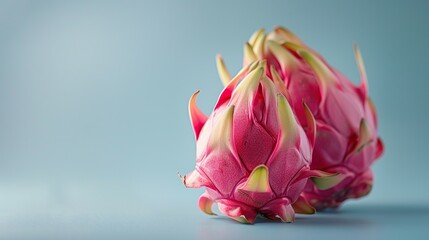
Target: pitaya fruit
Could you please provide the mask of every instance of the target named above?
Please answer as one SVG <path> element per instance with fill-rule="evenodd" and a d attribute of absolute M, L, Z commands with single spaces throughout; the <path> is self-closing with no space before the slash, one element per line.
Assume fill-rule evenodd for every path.
<path fill-rule="evenodd" d="M 295 213 L 313 213 L 314 209 L 300 196 L 309 178 L 316 177 L 318 187 L 325 189 L 336 183 L 339 175 L 310 170 L 310 165 L 313 145 L 315 140 L 315 121 L 309 109 L 304 106 L 304 113 L 306 117 L 307 135 L 297 120 L 284 94 L 286 90 L 283 85 L 279 84 L 280 89 L 265 75 L 265 62 L 256 62 L 247 66 L 233 79 L 224 88 L 213 111 L 208 118 L 196 106 L 197 91 L 189 100 L 189 112 L 197 143 L 196 156 L 196 169 L 185 176 L 180 176 L 185 186 L 191 188 L 205 187 L 207 191 L 199 198 L 199 206 L 202 211 L 210 215 L 214 214 L 210 207 L 216 202 L 220 211 L 231 218 L 243 223 L 253 223 L 257 215 L 260 214 L 270 219 L 279 219 L 285 222 L 293 222 Z"/>
<path fill-rule="evenodd" d="M 370 167 L 375 160 L 381 156 L 384 146 L 377 133 L 377 117 L 374 105 L 368 96 L 367 83 L 365 70 L 361 55 L 358 48 L 354 46 L 355 55 L 361 76 L 361 82 L 359 86 L 355 86 L 343 75 L 332 67 L 317 53 L 308 47 L 295 35 L 285 28 L 278 27 L 272 32 L 266 35 L 263 29 L 256 32 L 244 46 L 244 65 L 256 60 L 267 60 L 266 74 L 275 82 L 282 81 L 288 92 L 291 105 L 297 115 L 299 121 L 303 127 L 307 127 L 306 113 L 302 103 L 306 104 L 316 118 L 317 132 L 311 168 L 331 172 L 337 172 L 342 174 L 343 180 L 335 187 L 325 190 L 320 190 L 309 180 L 302 196 L 306 199 L 318 210 L 326 208 L 337 208 L 344 201 L 350 198 L 359 198 L 368 194 L 373 184 L 373 175 Z M 222 58 L 218 55 L 217 62 L 220 77 L 224 83 L 228 83 L 230 78 Z"/>

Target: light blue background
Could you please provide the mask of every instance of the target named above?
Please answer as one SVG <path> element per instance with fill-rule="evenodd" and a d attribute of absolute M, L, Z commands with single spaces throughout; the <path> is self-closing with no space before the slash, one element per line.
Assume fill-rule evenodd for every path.
<path fill-rule="evenodd" d="M 428 81 L 429 5 L 427 1 L 339 1 L 330 1 L 48 1 L 5 1 L 0 3 L 0 239 L 73 239 L 95 238 L 146 239 L 150 237 L 174 239 L 228 239 L 260 239 L 265 236 L 276 238 L 316 238 L 345 236 L 349 239 L 411 238 L 420 239 L 429 233 L 424 223 L 429 216 L 427 119 L 429 115 Z M 206 113 L 210 112 L 222 87 L 217 75 L 215 64 L 215 53 L 222 53 L 232 73 L 240 69 L 243 44 L 254 31 L 261 27 L 271 30 L 274 25 L 282 25 L 291 29 L 332 64 L 357 83 L 359 78 L 351 46 L 354 41 L 359 44 L 366 64 L 371 95 L 378 109 L 380 132 L 386 146 L 386 153 L 375 165 L 375 186 L 370 196 L 359 201 L 350 201 L 338 212 L 298 218 L 294 224 L 261 223 L 251 226 L 240 225 L 221 217 L 214 218 L 201 214 L 195 205 L 202 190 L 184 189 L 175 172 L 185 173 L 193 169 L 195 158 L 193 133 L 188 119 L 187 104 L 190 94 L 201 88 L 198 104 Z"/>

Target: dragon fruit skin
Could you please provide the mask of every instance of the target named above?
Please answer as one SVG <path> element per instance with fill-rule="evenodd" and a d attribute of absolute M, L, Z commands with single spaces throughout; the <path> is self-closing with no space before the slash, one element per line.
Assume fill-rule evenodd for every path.
<path fill-rule="evenodd" d="M 316 119 L 317 133 L 311 164 L 311 169 L 342 173 L 343 180 L 333 188 L 322 190 L 317 188 L 313 182 L 309 181 L 302 195 L 312 206 L 319 210 L 327 208 L 338 208 L 346 199 L 363 197 L 369 193 L 373 184 L 373 176 L 370 166 L 382 155 L 384 147 L 377 133 L 377 117 L 375 108 L 368 95 L 366 75 L 361 55 L 358 48 L 354 45 L 355 55 L 361 76 L 361 84 L 357 87 L 338 71 L 328 65 L 326 61 L 317 53 L 308 47 L 295 35 L 285 28 L 278 27 L 272 32 L 266 35 L 263 30 L 257 31 L 245 45 L 244 50 L 244 65 L 256 60 L 265 60 L 267 64 L 266 73 L 274 82 L 282 81 L 287 90 L 291 105 L 294 110 L 301 125 L 307 130 L 307 123 L 303 106 L 303 102 L 307 105 Z M 218 69 L 223 82 L 229 82 L 226 68 L 221 57 L 218 57 Z"/>
<path fill-rule="evenodd" d="M 320 180 L 318 186 L 322 188 L 328 188 L 338 179 L 338 175 L 330 175 L 323 172 L 310 170 L 311 155 L 315 137 L 315 122 L 311 112 L 307 109 L 307 124 L 309 129 L 306 134 L 297 120 L 285 96 L 265 74 L 265 63 L 255 62 L 245 68 L 224 88 L 212 113 L 207 118 L 196 106 L 197 91 L 191 98 L 189 104 L 189 112 L 197 143 L 195 170 L 183 177 L 179 175 L 186 187 L 193 188 L 205 187 L 207 191 L 199 198 L 199 206 L 202 211 L 210 215 L 215 215 L 211 209 L 213 203 L 217 203 L 220 211 L 231 218 L 243 223 L 253 223 L 257 215 L 260 214 L 270 219 L 279 219 L 284 222 L 293 222 L 295 213 L 314 213 L 314 209 L 300 195 L 304 189 L 309 178 L 314 177 Z M 245 75 L 244 79 L 238 82 Z"/>

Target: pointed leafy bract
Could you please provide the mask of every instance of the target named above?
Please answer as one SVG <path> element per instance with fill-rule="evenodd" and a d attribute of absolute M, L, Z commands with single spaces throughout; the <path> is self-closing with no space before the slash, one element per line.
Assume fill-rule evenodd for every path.
<path fill-rule="evenodd" d="M 295 44 L 304 46 L 304 44 L 294 33 L 287 29 L 281 26 L 277 26 L 276 28 L 275 26 L 274 32 L 282 38 L 284 39 L 284 41 L 290 42 Z"/>
<path fill-rule="evenodd" d="M 179 177 L 182 181 L 184 185 L 188 188 L 192 188 L 209 187 L 213 186 L 212 182 L 205 176 L 202 174 L 196 169 L 195 170 L 188 174 L 184 176 L 180 176 L 182 175 L 178 174 Z"/>
<path fill-rule="evenodd" d="M 333 175 L 312 177 L 311 179 L 316 187 L 321 190 L 325 190 L 333 187 L 337 185 L 347 177 L 346 175 L 340 174 L 337 174 Z"/>
<path fill-rule="evenodd" d="M 218 205 L 220 211 L 232 219 L 242 223 L 249 224 L 250 224 L 254 223 L 257 214 L 256 210 L 250 207 L 235 201 L 227 199 L 221 199 L 217 201 Z"/>
<path fill-rule="evenodd" d="M 377 138 L 377 147 L 376 151 L 375 156 L 376 159 L 380 157 L 381 157 L 382 153 L 383 155 L 384 149 L 384 145 L 383 141 L 379 138 Z"/>
<path fill-rule="evenodd" d="M 192 125 L 194 130 L 195 138 L 198 139 L 201 130 L 207 120 L 207 116 L 205 116 L 203 112 L 197 107 L 196 102 L 196 98 L 200 91 L 196 91 L 191 97 L 189 101 L 189 114 L 191 122 Z"/>
<path fill-rule="evenodd" d="M 255 44 L 262 35 L 264 35 L 265 29 L 262 28 L 260 29 L 253 34 L 249 40 L 248 42 L 253 48 Z"/>
<path fill-rule="evenodd" d="M 303 214 L 314 214 L 316 211 L 308 202 L 303 196 L 299 196 L 299 197 L 292 205 L 293 208 L 296 213 Z"/>
<path fill-rule="evenodd" d="M 200 196 L 199 201 L 199 206 L 200 210 L 209 215 L 216 215 L 212 210 L 212 206 L 214 202 L 211 198 L 209 194 L 207 192 Z"/>
<path fill-rule="evenodd" d="M 306 62 L 314 72 L 317 77 L 318 81 L 319 79 L 319 84 L 322 90 L 322 97 L 326 96 L 326 92 L 329 87 L 336 82 L 334 74 L 331 71 L 317 56 L 313 55 L 310 51 L 304 50 L 299 50 L 298 53 Z"/>
<path fill-rule="evenodd" d="M 242 190 L 253 192 L 269 192 L 270 190 L 268 175 L 268 168 L 264 165 L 260 165 L 253 170 L 244 186 Z"/>
<path fill-rule="evenodd" d="M 285 48 L 281 46 L 281 45 L 274 41 L 268 40 L 267 42 L 267 46 L 273 55 L 277 58 L 281 65 L 283 71 L 291 71 L 295 69 L 296 68 L 298 64 L 296 58 Z"/>
<path fill-rule="evenodd" d="M 374 104 L 372 100 L 369 97 L 366 99 L 368 115 L 372 116 L 371 117 L 371 119 L 375 127 L 377 127 L 378 123 L 378 119 L 376 109 Z"/>
<path fill-rule="evenodd" d="M 228 101 L 229 101 L 232 95 L 232 93 L 237 84 L 248 72 L 252 71 L 255 66 L 257 65 L 256 62 L 253 62 L 248 65 L 241 70 L 225 87 L 223 91 L 222 91 L 220 95 L 217 103 L 215 107 L 215 109 L 219 108 L 221 106 Z"/>
<path fill-rule="evenodd" d="M 282 206 L 279 212 L 278 213 L 277 217 L 281 219 L 282 222 L 290 223 L 294 221 L 295 219 L 295 213 L 293 207 L 290 205 L 285 205 L 287 206 Z"/>
<path fill-rule="evenodd" d="M 267 217 L 270 219 L 279 219 L 283 222 L 290 223 L 294 221 L 295 217 L 295 212 L 291 204 L 290 205 L 290 200 L 286 198 L 278 198 L 270 202 L 263 207 L 261 208 L 261 212 Z"/>
<path fill-rule="evenodd" d="M 266 34 L 264 33 L 262 33 L 256 40 L 253 46 L 253 51 L 254 49 L 255 54 L 259 59 L 263 59 L 264 55 L 265 42 L 266 38 Z"/>
<path fill-rule="evenodd" d="M 293 112 L 291 107 L 286 99 L 282 94 L 278 94 L 277 96 L 278 112 L 278 118 L 280 126 L 281 132 L 281 136 L 280 141 L 284 144 L 294 144 L 297 138 L 297 123 Z"/>
<path fill-rule="evenodd" d="M 221 55 L 219 53 L 216 57 L 216 63 L 219 76 L 224 86 L 228 85 L 232 78 L 227 69 L 223 59 Z"/>
<path fill-rule="evenodd" d="M 331 188 L 335 186 L 348 177 L 348 174 L 332 173 L 325 172 L 320 170 L 305 170 L 307 171 L 302 171 L 294 180 L 294 182 L 298 182 L 302 179 L 306 179 L 310 177 L 313 182 L 318 189 L 325 190 Z"/>
<path fill-rule="evenodd" d="M 234 90 L 232 94 L 230 104 L 238 104 L 243 106 L 244 107 L 251 108 L 252 101 L 254 100 L 256 93 L 257 95 L 257 90 L 259 86 L 260 80 L 265 70 L 261 67 L 257 67 L 257 68 L 253 70 L 246 76 L 244 78 L 237 86 Z M 252 112 L 248 111 L 248 116 L 251 117 L 251 113 Z"/>
<path fill-rule="evenodd" d="M 367 98 L 368 90 L 367 77 L 365 68 L 363 60 L 359 49 L 357 45 L 353 43 L 353 47 L 356 60 L 361 77 L 361 80 L 360 89 L 362 92 L 362 98 L 364 102 Z"/>
<path fill-rule="evenodd" d="M 358 141 L 355 150 L 356 151 L 361 151 L 363 147 L 367 146 L 372 140 L 372 135 L 371 130 L 366 120 L 363 118 L 360 123 Z"/>
<path fill-rule="evenodd" d="M 279 92 L 284 95 L 287 101 L 290 101 L 291 99 L 291 98 L 288 91 L 285 86 L 285 84 L 280 77 L 276 70 L 272 65 L 270 71 L 270 72 L 272 76 L 272 80 L 274 83 L 278 91 Z"/>
<path fill-rule="evenodd" d="M 247 41 L 244 46 L 244 52 L 243 65 L 245 66 L 252 62 L 256 61 L 257 59 L 257 57 L 254 52 L 252 47 Z"/>
<path fill-rule="evenodd" d="M 234 105 L 230 105 L 222 114 L 219 118 L 217 123 L 213 128 L 211 136 L 209 140 L 209 146 L 212 148 L 219 148 L 226 151 L 231 149 L 233 145 L 233 141 L 232 137 L 233 127 L 232 125 L 234 109 Z"/>
<path fill-rule="evenodd" d="M 311 111 L 305 102 L 304 104 L 303 102 L 304 108 L 304 110 L 307 121 L 307 135 L 312 145 L 314 146 L 316 138 L 316 121 Z"/>
<path fill-rule="evenodd" d="M 291 50 L 298 54 L 298 51 L 309 51 L 311 50 L 300 45 L 296 44 L 292 42 L 287 41 L 283 43 L 282 42 L 282 46 L 286 48 L 287 49 Z"/>

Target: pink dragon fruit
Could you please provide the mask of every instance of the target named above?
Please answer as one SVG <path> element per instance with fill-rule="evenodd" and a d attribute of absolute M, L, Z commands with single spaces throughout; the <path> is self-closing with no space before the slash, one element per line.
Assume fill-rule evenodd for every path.
<path fill-rule="evenodd" d="M 315 140 L 315 121 L 310 111 L 304 106 L 304 112 L 306 119 L 307 131 L 305 132 L 297 120 L 284 94 L 286 90 L 282 84 L 278 84 L 279 88 L 265 75 L 265 62 L 256 62 L 246 67 L 234 78 L 224 88 L 212 113 L 208 118 L 200 111 L 196 105 L 197 92 L 190 98 L 189 111 L 197 143 L 195 170 L 183 177 L 179 175 L 186 187 L 194 188 L 205 187 L 207 191 L 199 198 L 199 206 L 202 211 L 210 215 L 214 215 L 211 206 L 216 202 L 220 211 L 234 220 L 245 223 L 253 223 L 258 213 L 270 219 L 279 219 L 285 222 L 292 222 L 296 213 L 313 213 L 314 209 L 300 196 L 309 178 L 315 178 L 318 186 L 323 190 L 338 182 L 339 175 L 329 174 L 319 171 L 310 170 L 310 165 L 313 145 Z"/>
<path fill-rule="evenodd" d="M 266 68 L 266 74 L 275 82 L 282 81 L 288 92 L 291 105 L 295 112 L 299 121 L 303 127 L 307 128 L 306 113 L 302 103 L 306 103 L 316 119 L 317 133 L 311 166 L 312 169 L 341 173 L 342 181 L 335 187 L 323 190 L 317 188 L 313 183 L 309 181 L 302 196 L 310 202 L 316 209 L 337 208 L 344 201 L 351 198 L 359 198 L 368 194 L 372 188 L 373 180 L 373 175 L 370 167 L 375 160 L 380 157 L 383 151 L 383 145 L 377 133 L 377 118 L 375 108 L 368 95 L 366 75 L 361 55 L 358 48 L 354 45 L 355 55 L 361 76 L 361 82 L 360 86 L 355 86 L 342 74 L 328 65 L 326 61 L 317 53 L 308 47 L 295 35 L 285 28 L 278 27 L 272 32 L 266 35 L 263 29 L 256 32 L 244 46 L 244 65 L 256 60 L 266 60 L 270 68 Z M 223 82 L 228 83 L 230 78 L 220 55 L 217 60 L 219 73 Z"/>

